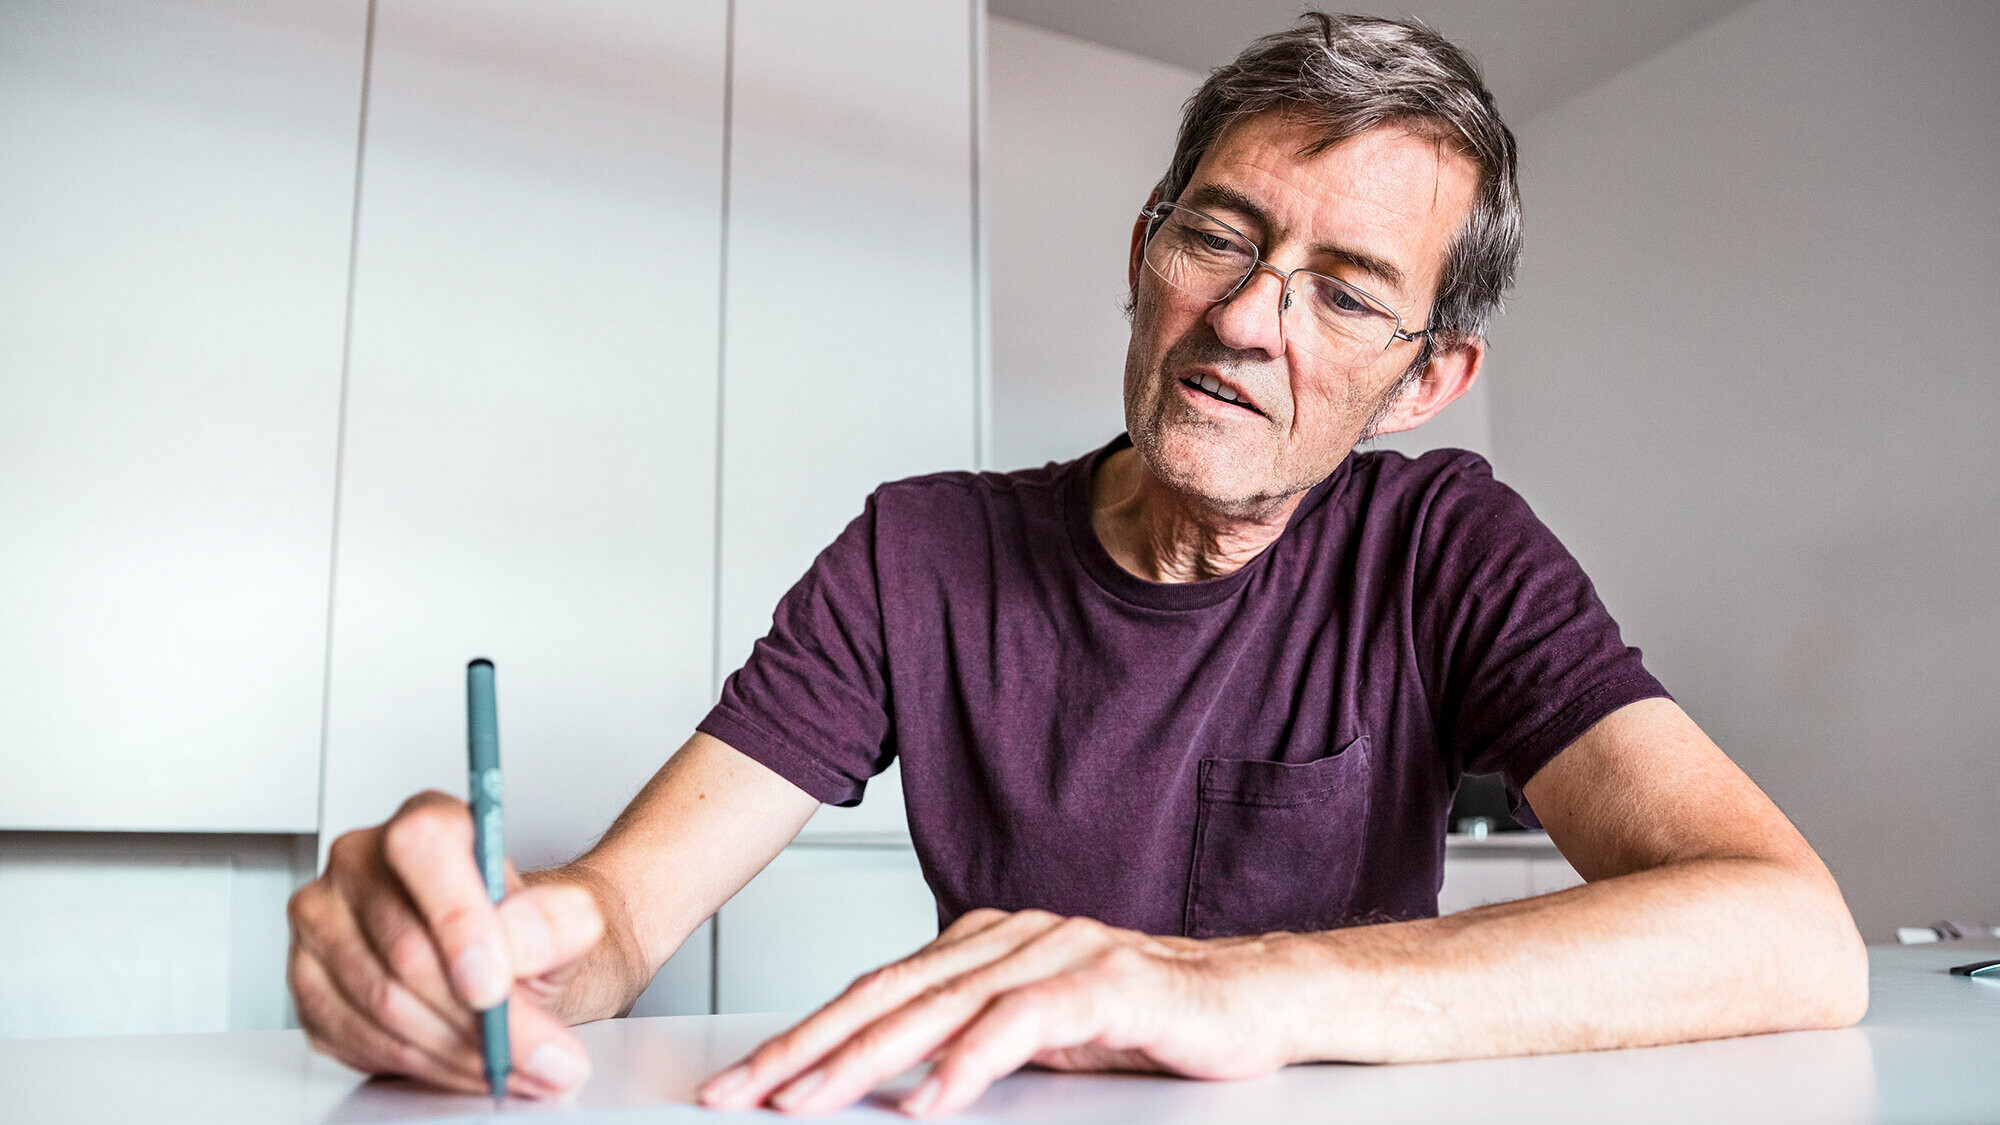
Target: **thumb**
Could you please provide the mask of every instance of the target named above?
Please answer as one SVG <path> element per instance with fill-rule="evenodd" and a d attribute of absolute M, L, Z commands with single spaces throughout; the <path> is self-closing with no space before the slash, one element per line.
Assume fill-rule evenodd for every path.
<path fill-rule="evenodd" d="M 512 970 L 517 980 L 542 976 L 573 963 L 593 949 L 604 933 L 604 920 L 595 898 L 584 888 L 573 884 L 539 883 L 509 895 L 496 910 L 508 946 Z"/>

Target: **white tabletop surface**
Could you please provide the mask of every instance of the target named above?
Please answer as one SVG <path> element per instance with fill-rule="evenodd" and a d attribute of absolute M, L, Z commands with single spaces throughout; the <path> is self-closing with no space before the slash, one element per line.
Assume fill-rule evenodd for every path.
<path fill-rule="evenodd" d="M 1846 1030 L 1781 1034 L 1658 1048 L 1426 1065 L 1296 1067 L 1247 1083 L 1212 1083 L 1143 1076 L 1019 1073 L 997 1083 L 961 1120 L 1188 1122 L 1403 1121 L 1473 1122 L 1651 1121 L 1719 1125 L 1735 1122 L 2000 1122 L 2000 983 L 1950 976 L 1950 965 L 2000 956 L 2000 940 L 1872 949 L 1872 1005 L 1862 1025 Z M 0 1041 L 0 1123 L 328 1123 L 559 1116 L 569 1125 L 723 1119 L 686 1103 L 698 1082 L 789 1022 L 782 1014 L 609 1020 L 577 1029 L 592 1052 L 597 1074 L 572 1104 L 510 1103 L 500 1115 L 486 1099 L 442 1095 L 397 1082 L 369 1081 L 308 1050 L 298 1032 Z M 903 1121 L 876 1103 L 843 1116 Z M 912 1075 L 889 1089 L 908 1089 Z"/>

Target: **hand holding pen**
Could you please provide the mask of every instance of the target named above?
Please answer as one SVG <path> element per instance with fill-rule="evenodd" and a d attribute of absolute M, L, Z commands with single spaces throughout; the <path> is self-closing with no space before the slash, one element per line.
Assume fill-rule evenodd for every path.
<path fill-rule="evenodd" d="M 411 798 L 386 824 L 345 833 L 330 845 L 325 872 L 293 897 L 289 909 L 293 938 L 287 970 L 302 1024 L 315 1048 L 365 1072 L 403 1075 L 464 1093 L 489 1091 L 480 1027 L 501 1021 L 484 1014 L 505 1003 L 505 1052 L 494 1060 L 510 1095 L 555 1097 L 580 1087 L 590 1070 L 583 1044 L 551 1010 L 583 959 L 598 943 L 605 925 L 595 897 L 575 883 L 525 884 L 503 859 L 499 864 L 506 897 L 496 906 L 475 856 L 475 821 L 467 802 L 434 790 Z M 491 663 L 477 662 L 468 669 L 468 703 L 480 663 L 491 677 Z"/>

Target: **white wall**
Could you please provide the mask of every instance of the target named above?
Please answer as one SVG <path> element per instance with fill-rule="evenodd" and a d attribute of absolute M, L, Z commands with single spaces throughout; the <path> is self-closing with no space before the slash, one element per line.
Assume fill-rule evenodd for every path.
<path fill-rule="evenodd" d="M 977 0 L 716 0 L 666 7 L 639 0 L 345 0 L 338 6 L 294 0 L 17 0 L 0 6 L 0 143 L 27 158 L 0 167 L 1 271 L 0 392 L 0 515 L 0 619 L 0 765 L 0 903 L 0 918 L 0 1035 L 238 1029 L 284 1022 L 285 895 L 312 871 L 312 842 L 384 817 L 419 786 L 462 787 L 462 663 L 478 652 L 502 665 L 511 852 L 525 867 L 567 858 L 586 845 L 690 731 L 788 587 L 880 481 L 978 460 Z M 648 1012 L 709 1010 L 711 930 L 700 930 L 645 998 Z M 861 814 L 900 829 L 900 792 L 878 784 Z M 885 294 L 901 293 L 909 324 L 881 315 Z M 748 917 L 719 941 L 756 939 Z"/>
<path fill-rule="evenodd" d="M 1171 154 L 1181 104 L 1199 82 L 1200 74 L 994 16 L 988 24 L 988 130 L 985 160 L 992 311 L 993 417 L 992 467 L 1003 470 L 1074 458 L 1105 442 L 1124 429 L 1121 385 L 1128 330 L 1121 308 L 1130 227 Z"/>
<path fill-rule="evenodd" d="M 1492 424 L 1499 473 L 1522 490 L 1582 560 L 1631 639 L 1690 712 L 1790 814 L 1835 870 L 1869 940 L 1939 916 L 1999 920 L 2000 701 L 1993 661 L 2000 614 L 1992 577 L 2000 571 L 2000 401 L 1990 336 L 2000 302 L 2000 150 L 1992 115 L 2000 103 L 2000 8 L 1989 3 L 1761 1 L 1572 101 L 1521 125 L 1528 251 L 1514 311 L 1498 324 Z"/>
<path fill-rule="evenodd" d="M 989 125 L 986 172 L 992 305 L 993 467 L 1002 470 L 1074 458 L 1109 440 L 1124 428 L 1121 386 L 1129 327 L 1121 311 L 1131 224 L 1169 161 L 1183 104 L 1204 75 L 996 16 L 989 23 Z M 1448 445 L 1485 451 L 1489 446 L 1485 380 L 1420 431 L 1382 438 L 1377 447 L 1414 452 Z M 1511 358 L 1501 351 L 1493 367 L 1494 379 L 1505 379 Z"/>

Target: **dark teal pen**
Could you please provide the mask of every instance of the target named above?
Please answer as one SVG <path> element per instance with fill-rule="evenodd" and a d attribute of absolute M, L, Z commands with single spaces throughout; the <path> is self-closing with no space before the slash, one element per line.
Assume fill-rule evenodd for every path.
<path fill-rule="evenodd" d="M 467 665 L 469 787 L 474 829 L 474 855 L 491 901 L 497 904 L 505 897 L 505 876 L 501 805 L 502 787 L 499 759 L 493 663 L 486 658 L 476 658 Z M 479 1013 L 484 1067 L 490 1090 L 495 1098 L 504 1096 L 510 1065 L 510 1044 L 507 1019 L 507 1001 L 503 998 L 498 1004 Z"/>

